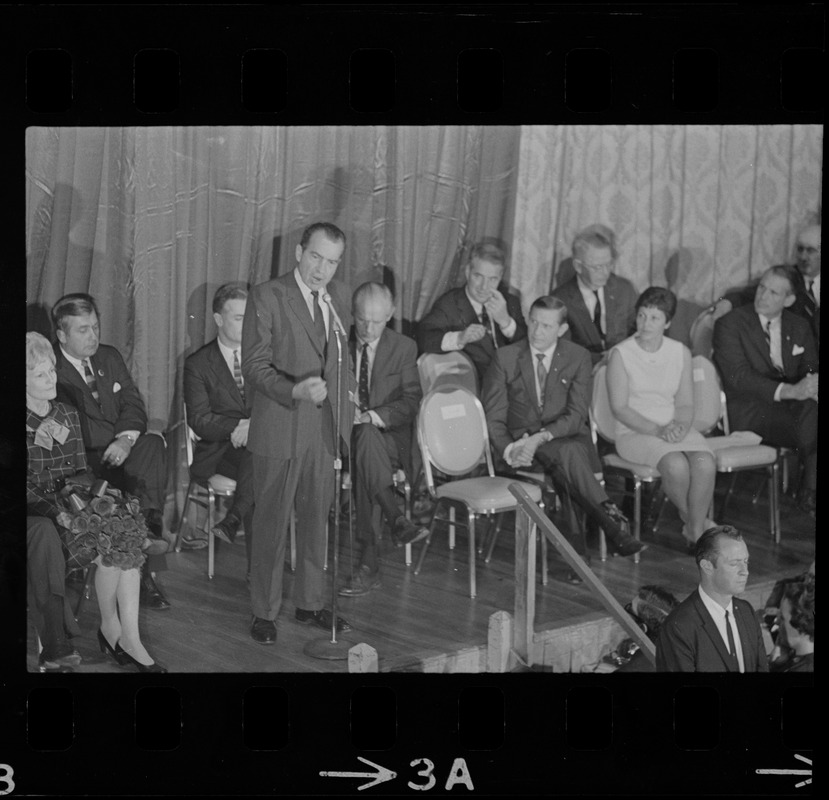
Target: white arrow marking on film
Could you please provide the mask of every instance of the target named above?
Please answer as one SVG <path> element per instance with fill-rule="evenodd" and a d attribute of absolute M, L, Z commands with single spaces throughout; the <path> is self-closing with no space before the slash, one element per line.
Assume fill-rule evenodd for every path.
<path fill-rule="evenodd" d="M 359 761 L 377 770 L 377 773 L 369 772 L 322 771 L 319 776 L 326 777 L 373 778 L 370 782 L 364 784 L 358 787 L 359 791 L 393 779 L 397 776 L 396 772 L 389 770 L 362 757 L 357 757 Z"/>

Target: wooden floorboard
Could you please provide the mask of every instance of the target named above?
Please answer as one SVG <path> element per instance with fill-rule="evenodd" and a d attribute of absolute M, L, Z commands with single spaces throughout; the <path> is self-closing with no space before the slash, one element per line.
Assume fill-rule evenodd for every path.
<path fill-rule="evenodd" d="M 513 611 L 513 546 L 511 522 L 507 521 L 489 565 L 478 559 L 477 599 L 469 599 L 466 535 L 459 529 L 456 549 L 450 552 L 445 532 L 436 532 L 420 575 L 404 565 L 403 550 L 389 549 L 382 554 L 382 587 L 362 598 L 340 599 L 340 610 L 354 628 L 349 638 L 372 645 L 380 656 L 380 669 L 408 671 L 422 659 L 486 644 L 489 616 L 499 610 Z M 290 599 L 292 576 L 286 569 L 285 600 L 277 625 L 278 639 L 275 646 L 259 646 L 249 637 L 250 605 L 245 573 L 245 549 L 243 542 L 217 547 L 215 579 L 206 579 L 207 550 L 170 553 L 168 571 L 159 574 L 159 582 L 173 607 L 165 611 L 141 610 L 142 638 L 152 654 L 172 672 L 346 672 L 346 662 L 319 660 L 304 655 L 303 648 L 310 639 L 327 639 L 331 634 L 295 623 Z M 746 536 L 751 556 L 749 586 L 804 570 L 814 558 L 815 521 L 784 499 L 782 544 L 775 546 L 768 532 L 768 514 L 765 498 L 752 502 L 756 482 L 743 475 L 725 521 L 736 525 Z M 697 585 L 697 571 L 693 558 L 685 552 L 675 511 L 666 503 L 657 532 L 644 534 L 649 545 L 637 566 L 631 559 L 611 558 L 602 563 L 593 549 L 592 569 L 624 606 L 646 582 L 660 584 L 682 598 Z M 536 606 L 536 631 L 607 615 L 603 606 L 588 590 L 559 580 L 567 568 L 551 551 L 549 584 L 542 588 L 539 576 Z M 79 618 L 83 636 L 75 642 L 85 659 L 80 672 L 124 672 L 123 668 L 95 657 L 98 614 L 94 594 Z M 30 634 L 27 661 L 29 669 L 35 668 L 35 639 Z M 343 542 L 340 573 L 348 571 L 347 544 Z"/>

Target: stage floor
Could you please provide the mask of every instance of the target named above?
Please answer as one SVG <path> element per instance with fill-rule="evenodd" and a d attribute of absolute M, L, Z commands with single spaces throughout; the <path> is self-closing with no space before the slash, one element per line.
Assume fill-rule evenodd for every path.
<path fill-rule="evenodd" d="M 478 559 L 476 600 L 469 598 L 466 533 L 459 528 L 456 549 L 449 551 L 446 530 L 436 531 L 420 575 L 413 575 L 414 565 L 405 567 L 403 549 L 388 548 L 382 555 L 382 587 L 363 597 L 339 600 L 341 614 L 352 624 L 351 640 L 367 643 L 378 651 L 380 671 L 420 672 L 422 660 L 486 644 L 489 618 L 497 610 L 513 612 L 514 593 L 512 521 L 506 522 L 489 565 Z M 249 637 L 250 612 L 243 539 L 230 546 L 218 542 L 214 579 L 207 580 L 207 549 L 168 554 L 168 571 L 158 574 L 158 582 L 173 607 L 164 611 L 141 610 L 142 639 L 152 655 L 172 672 L 197 673 L 300 672 L 347 672 L 347 662 L 320 660 L 303 654 L 309 640 L 331 638 L 324 631 L 296 623 L 290 598 L 292 575 L 286 568 L 285 601 L 277 623 L 278 639 L 274 646 L 260 646 Z M 815 519 L 797 510 L 786 498 L 781 513 L 783 532 L 781 545 L 775 545 L 769 534 L 766 496 L 752 503 L 757 476 L 741 475 L 725 521 L 737 526 L 747 538 L 751 561 L 748 587 L 804 571 L 814 559 Z M 597 548 L 592 549 L 592 568 L 622 605 L 630 601 L 640 585 L 654 583 L 665 587 L 681 599 L 695 587 L 697 572 L 693 558 L 685 552 L 676 511 L 666 502 L 657 532 L 642 535 L 649 544 L 638 565 L 629 558 L 610 557 L 605 563 L 598 560 Z M 536 611 L 536 632 L 608 616 L 604 606 L 583 586 L 573 586 L 561 580 L 567 568 L 550 547 L 550 582 L 543 588 L 539 574 Z M 83 633 L 74 643 L 86 660 L 76 671 L 121 673 L 129 671 L 98 655 L 95 635 L 99 620 L 94 591 L 78 619 Z M 343 577 L 349 572 L 348 532 L 344 529 L 339 570 Z M 35 637 L 29 630 L 26 668 L 36 672 Z M 71 584 L 68 589 L 73 604 L 79 588 Z M 414 546 L 413 561 L 417 559 L 420 545 Z"/>

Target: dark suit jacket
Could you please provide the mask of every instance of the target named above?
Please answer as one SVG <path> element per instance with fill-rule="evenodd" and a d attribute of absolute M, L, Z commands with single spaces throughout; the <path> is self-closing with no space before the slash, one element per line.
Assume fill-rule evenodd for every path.
<path fill-rule="evenodd" d="M 696 588 L 680 605 L 671 612 L 661 627 L 656 654 L 656 671 L 687 672 L 716 672 L 737 671 L 736 667 L 731 665 L 726 645 Z M 734 597 L 733 602 L 734 618 L 739 632 L 746 672 L 768 672 L 769 668 L 758 617 L 749 602 Z"/>
<path fill-rule="evenodd" d="M 249 418 L 252 392 L 246 392 L 247 401 L 243 399 L 219 347 L 218 339 L 214 339 L 186 359 L 184 369 L 184 395 L 189 425 L 200 438 L 195 447 L 191 472 L 196 477 L 204 480 L 214 474 L 227 447 L 231 446 L 230 437 L 239 420 Z"/>
<path fill-rule="evenodd" d="M 606 325 L 606 346 L 608 350 L 631 334 L 635 323 L 635 304 L 638 297 L 633 286 L 627 279 L 611 274 L 604 288 Z M 565 336 L 590 351 L 594 363 L 598 362 L 603 355 L 602 343 L 578 285 L 578 279 L 574 276 L 551 293 L 567 305 L 569 330 Z"/>
<path fill-rule="evenodd" d="M 426 353 L 442 353 L 441 342 L 446 332 L 461 331 L 470 325 L 480 321 L 471 304 L 464 286 L 449 291 L 438 299 L 428 314 L 421 319 L 418 325 L 418 339 L 420 351 Z M 516 323 L 516 332 L 510 340 L 504 337 L 498 325 L 494 325 L 498 348 L 526 338 L 527 329 L 518 298 L 508 293 L 503 286 L 499 288 L 506 300 L 508 313 Z M 483 339 L 467 345 L 463 350 L 472 360 L 482 381 L 496 348 L 493 344 L 491 335 L 487 335 Z"/>
<path fill-rule="evenodd" d="M 758 315 L 751 304 L 736 308 L 718 320 L 715 326 L 713 339 L 714 359 L 722 378 L 727 397 L 728 411 L 732 428 L 739 429 L 749 409 L 758 403 L 771 404 L 779 382 L 796 383 L 811 371 L 818 371 L 818 356 L 809 323 L 784 308 L 781 321 L 781 344 L 784 378 L 780 378 L 771 361 L 768 344 Z"/>
<path fill-rule="evenodd" d="M 410 462 L 412 435 L 412 425 L 417 415 L 422 394 L 417 367 L 417 346 L 413 339 L 386 328 L 383 332 L 378 342 L 369 385 L 369 409 L 376 412 L 385 425 L 384 431 L 393 437 L 402 463 L 407 468 Z M 350 344 L 352 360 L 356 366 L 355 341 L 353 335 Z"/>
<path fill-rule="evenodd" d="M 589 442 L 588 415 L 592 367 L 590 355 L 583 347 L 560 338 L 554 352 L 545 387 L 543 411 L 539 412 L 535 384 L 535 366 L 528 341 L 524 340 L 498 350 L 484 380 L 482 396 L 491 443 L 501 458 L 507 446 L 526 432 L 532 434 L 546 427 L 556 439 L 577 436 L 586 436 Z"/>
<path fill-rule="evenodd" d="M 115 348 L 102 344 L 90 360 L 92 369 L 95 374 L 100 403 L 96 402 L 84 379 L 75 368 L 63 355 L 59 345 L 55 345 L 58 400 L 78 408 L 85 447 L 89 449 L 103 449 L 121 432 L 131 430 L 146 433 L 147 417 L 144 403 L 119 352 Z"/>
<path fill-rule="evenodd" d="M 242 367 L 245 383 L 254 393 L 247 449 L 256 454 L 283 460 L 297 457 L 321 431 L 328 451 L 334 454 L 334 410 L 337 400 L 337 370 L 338 352 L 332 315 L 325 361 L 314 328 L 314 324 L 293 272 L 254 287 L 248 297 L 243 327 Z M 311 376 L 323 377 L 327 384 L 328 396 L 320 410 L 307 401 L 296 401 L 291 397 L 294 385 Z M 343 375 L 350 375 L 350 381 L 343 381 L 341 400 L 341 432 L 344 443 L 349 443 L 354 409 L 346 394 L 355 385 L 346 342 L 343 347 Z M 350 299 L 343 288 L 332 282 L 327 288 L 346 330 L 350 325 Z"/>

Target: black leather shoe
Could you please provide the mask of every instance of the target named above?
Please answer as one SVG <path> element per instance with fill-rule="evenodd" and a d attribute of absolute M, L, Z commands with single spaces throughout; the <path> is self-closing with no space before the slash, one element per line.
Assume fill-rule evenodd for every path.
<path fill-rule="evenodd" d="M 146 607 L 153 610 L 165 610 L 170 608 L 170 602 L 164 597 L 149 571 L 144 570 L 142 573 L 140 595 L 140 602 Z"/>
<path fill-rule="evenodd" d="M 274 644 L 276 640 L 276 627 L 273 621 L 254 616 L 252 622 L 250 631 L 252 639 L 260 644 L 269 645 Z"/>
<path fill-rule="evenodd" d="M 102 655 L 103 654 L 111 656 L 119 665 L 123 665 L 127 663 L 124 657 L 125 653 L 117 644 L 113 647 L 108 641 L 102 632 L 103 631 L 99 628 L 97 632 L 97 638 Z"/>
<path fill-rule="evenodd" d="M 579 585 L 583 584 L 583 580 L 576 572 L 572 570 L 568 570 L 564 577 L 564 581 L 572 585 Z"/>
<path fill-rule="evenodd" d="M 228 513 L 222 521 L 213 527 L 211 532 L 215 537 L 228 544 L 232 544 L 237 534 L 241 522 L 236 516 Z"/>
<path fill-rule="evenodd" d="M 297 608 L 295 614 L 296 620 L 304 624 L 312 624 L 322 629 L 330 631 L 332 626 L 332 618 L 331 613 L 328 609 L 324 609 L 316 611 Z M 351 626 L 345 619 L 338 615 L 337 619 L 336 628 L 337 632 L 346 632 L 351 630 Z"/>
<path fill-rule="evenodd" d="M 81 664 L 82 658 L 78 651 L 70 646 L 66 646 L 51 656 L 46 656 L 45 651 L 41 651 L 38 660 L 38 667 L 40 672 L 62 672 L 73 671 L 73 668 Z"/>
<path fill-rule="evenodd" d="M 627 536 L 619 540 L 613 542 L 613 550 L 619 555 L 624 557 L 633 555 L 646 549 L 649 545 L 631 536 Z"/>
<path fill-rule="evenodd" d="M 124 650 L 118 646 L 118 651 L 124 660 L 119 663 L 130 664 L 138 668 L 138 671 L 144 673 L 167 673 L 167 669 L 156 662 L 152 664 L 148 665 L 140 663 Z"/>
<path fill-rule="evenodd" d="M 401 547 L 409 544 L 413 544 L 426 538 L 429 534 L 429 528 L 424 526 L 418 526 L 403 516 L 399 516 L 392 527 L 392 539 L 397 547 Z"/>
<path fill-rule="evenodd" d="M 379 574 L 379 569 L 373 572 L 365 565 L 361 565 L 358 571 L 346 583 L 338 592 L 339 596 L 351 597 L 362 596 L 377 588 L 381 585 Z"/>

